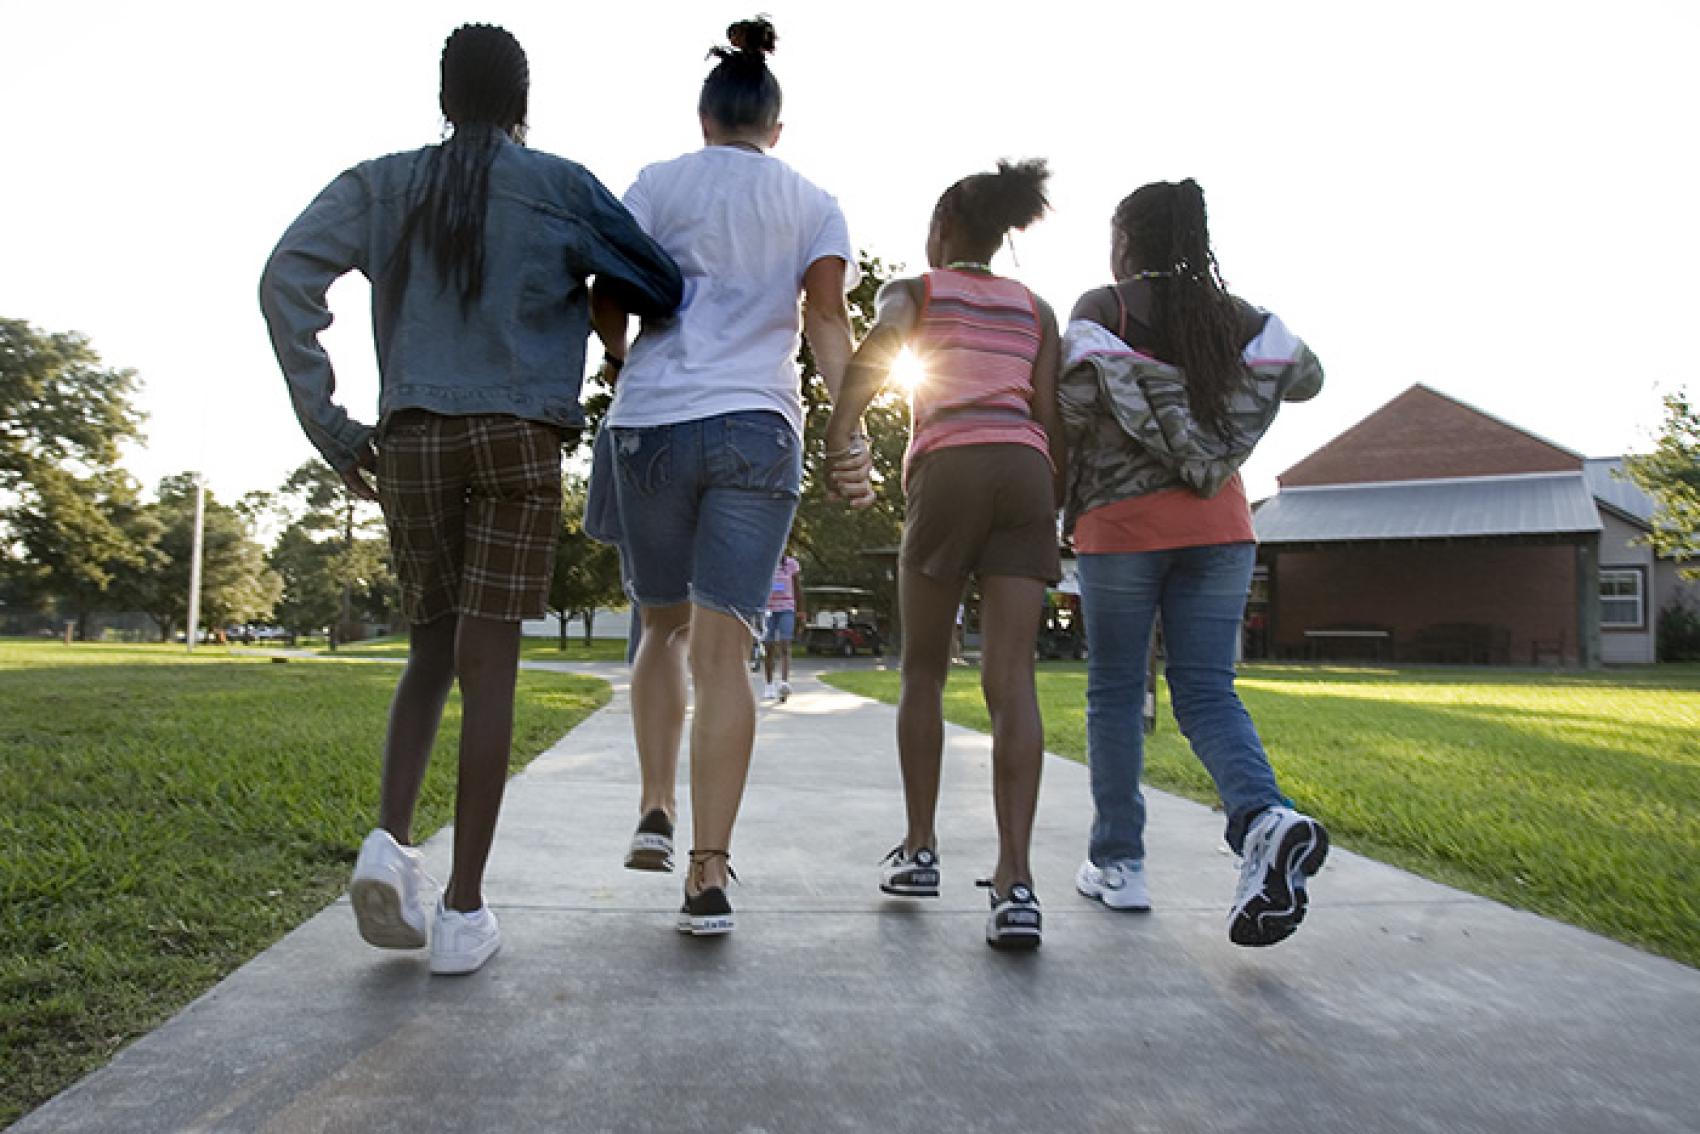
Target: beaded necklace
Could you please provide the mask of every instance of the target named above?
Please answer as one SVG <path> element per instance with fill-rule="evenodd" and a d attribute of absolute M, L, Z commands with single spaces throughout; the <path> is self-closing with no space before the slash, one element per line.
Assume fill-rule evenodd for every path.
<path fill-rule="evenodd" d="M 992 271 L 988 263 L 972 261 L 953 261 L 944 266 L 949 270 L 972 271 L 991 275 Z"/>

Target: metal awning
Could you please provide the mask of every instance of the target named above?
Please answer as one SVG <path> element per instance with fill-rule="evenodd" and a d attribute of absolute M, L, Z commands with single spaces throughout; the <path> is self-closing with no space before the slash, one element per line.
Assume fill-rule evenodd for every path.
<path fill-rule="evenodd" d="M 1601 531 L 1602 523 L 1586 478 L 1579 472 L 1571 472 L 1285 488 L 1260 504 L 1254 515 L 1254 529 L 1260 543 L 1273 544 L 1571 536 Z"/>

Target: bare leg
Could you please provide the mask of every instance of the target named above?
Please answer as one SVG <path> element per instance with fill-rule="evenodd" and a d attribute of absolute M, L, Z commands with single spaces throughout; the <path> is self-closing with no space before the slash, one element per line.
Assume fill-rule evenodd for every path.
<path fill-rule="evenodd" d="M 512 741 L 514 697 L 521 632 L 521 623 L 463 616 L 459 618 L 454 653 L 463 706 L 455 816 L 453 870 L 443 901 L 449 908 L 468 913 L 483 906 L 482 881 L 504 793 Z"/>
<path fill-rule="evenodd" d="M 454 647 L 457 618 L 451 615 L 411 627 L 408 661 L 393 696 L 385 745 L 378 824 L 402 845 L 409 845 L 415 808 L 446 700 L 454 681 Z"/>
<path fill-rule="evenodd" d="M 764 642 L 762 652 L 765 675 L 765 683 L 771 686 L 774 682 L 775 654 L 779 647 L 775 640 L 774 642 Z"/>
<path fill-rule="evenodd" d="M 781 669 L 781 681 L 788 684 L 790 679 L 792 643 L 787 639 L 776 643 L 775 647 L 779 654 Z"/>
<path fill-rule="evenodd" d="M 691 608 L 688 603 L 642 608 L 643 629 L 632 675 L 633 726 L 642 780 L 640 815 L 659 809 L 676 822 L 677 805 L 675 788 L 679 752 L 687 701 L 686 664 Z"/>
<path fill-rule="evenodd" d="M 951 629 L 963 586 L 961 580 L 944 582 L 906 568 L 900 571 L 900 600 L 903 637 L 897 735 L 907 815 L 905 850 L 911 853 L 923 847 L 937 848 L 935 818 L 940 781 L 943 735 L 942 696 L 950 665 Z"/>
<path fill-rule="evenodd" d="M 696 606 L 691 615 L 689 661 L 696 696 L 691 735 L 691 787 L 693 811 L 693 845 L 695 849 L 730 851 L 732 832 L 744 789 L 754 739 L 755 703 L 742 663 L 751 645 L 751 632 L 737 617 Z M 727 881 L 727 860 L 720 856 L 693 865 L 693 876 L 686 884 L 692 893 L 708 887 L 724 887 Z"/>
<path fill-rule="evenodd" d="M 992 575 L 982 580 L 982 685 L 993 729 L 994 800 L 1000 841 L 1000 857 L 993 879 L 995 892 L 1006 895 L 1015 883 L 1032 884 L 1029 850 L 1043 762 L 1043 727 L 1035 690 L 1034 649 L 1044 607 L 1045 584 L 1039 579 Z"/>

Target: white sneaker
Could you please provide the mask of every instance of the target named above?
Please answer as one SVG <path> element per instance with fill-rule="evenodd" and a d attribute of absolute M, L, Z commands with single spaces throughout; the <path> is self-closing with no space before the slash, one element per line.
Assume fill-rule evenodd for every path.
<path fill-rule="evenodd" d="M 469 914 L 446 908 L 439 899 L 436 915 L 436 925 L 431 944 L 430 969 L 432 973 L 446 975 L 468 974 L 477 971 L 500 948 L 501 936 L 495 915 L 487 905 Z"/>
<path fill-rule="evenodd" d="M 1230 939 L 1237 945 L 1256 947 L 1273 945 L 1290 936 L 1304 919 L 1307 905 L 1306 879 L 1319 871 L 1327 855 L 1330 839 L 1321 823 L 1288 807 L 1268 807 L 1253 823 L 1244 840 L 1240 878 L 1229 920 Z"/>
<path fill-rule="evenodd" d="M 350 897 L 361 937 L 374 947 L 398 949 L 418 949 L 428 945 L 428 917 L 425 904 L 436 887 L 424 870 L 421 852 L 399 845 L 385 829 L 373 829 L 362 844 L 350 885 Z"/>
<path fill-rule="evenodd" d="M 1141 912 L 1150 910 L 1151 903 L 1142 863 L 1129 861 L 1112 862 L 1100 868 L 1087 859 L 1077 872 L 1076 888 L 1083 896 L 1100 901 L 1112 909 Z"/>
<path fill-rule="evenodd" d="M 792 689 L 789 683 L 782 681 L 777 685 L 777 698 L 780 703 L 786 702 L 791 694 Z"/>
<path fill-rule="evenodd" d="M 774 700 L 778 696 L 776 686 L 772 683 L 767 683 L 764 687 L 761 700 L 768 701 Z"/>

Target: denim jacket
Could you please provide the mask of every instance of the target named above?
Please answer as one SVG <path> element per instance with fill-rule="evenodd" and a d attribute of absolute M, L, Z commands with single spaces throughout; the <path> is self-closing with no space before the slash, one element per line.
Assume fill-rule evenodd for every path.
<path fill-rule="evenodd" d="M 416 240 L 403 272 L 396 257 L 402 226 L 420 191 L 432 147 L 384 157 L 353 167 L 330 184 L 287 230 L 265 266 L 260 285 L 261 308 L 298 417 L 309 439 L 334 468 L 348 469 L 374 432 L 332 401 L 336 376 L 318 335 L 333 321 L 325 297 L 334 280 L 356 269 L 372 283 L 372 309 L 381 384 L 379 421 L 400 409 L 417 408 L 448 415 L 503 414 L 574 428 L 584 424 L 579 399 L 590 320 L 585 277 L 595 276 L 631 314 L 666 316 L 680 303 L 683 282 L 675 264 L 596 178 L 574 162 L 523 147 L 502 136 L 490 168 L 482 294 L 469 317 L 463 316 L 458 289 L 441 283 L 430 256 Z"/>

